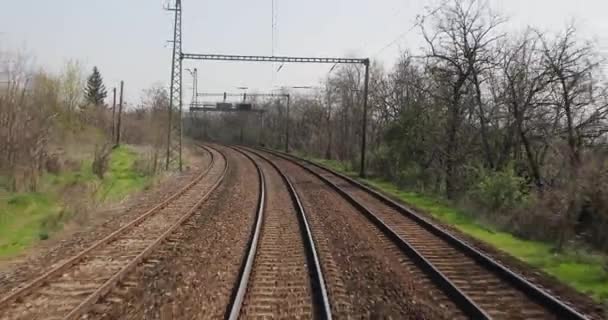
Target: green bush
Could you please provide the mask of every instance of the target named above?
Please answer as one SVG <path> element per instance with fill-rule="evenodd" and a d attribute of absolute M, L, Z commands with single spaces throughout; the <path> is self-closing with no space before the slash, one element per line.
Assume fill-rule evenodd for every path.
<path fill-rule="evenodd" d="M 474 204 L 485 210 L 492 211 L 498 211 L 512 209 L 523 206 L 527 201 L 527 187 L 525 179 L 515 174 L 514 169 L 510 166 L 505 169 L 500 171 L 495 171 L 482 168 L 477 170 L 477 181 L 468 193 L 468 197 L 472 200 Z"/>
<path fill-rule="evenodd" d="M 0 191 L 6 191 L 10 190 L 10 180 L 8 177 L 0 175 Z"/>
<path fill-rule="evenodd" d="M 383 178 L 391 179 L 394 175 L 397 170 L 398 164 L 398 160 L 395 155 L 386 145 L 382 144 L 375 150 L 369 153 L 367 161 L 368 163 L 368 171 L 373 172 L 375 176 L 385 177 Z"/>
<path fill-rule="evenodd" d="M 433 170 L 421 167 L 418 163 L 409 159 L 407 155 L 403 155 L 398 152 L 392 152 L 390 147 L 386 145 L 381 145 L 375 151 L 370 153 L 368 160 L 368 174 L 391 182 L 402 188 L 422 192 L 426 192 L 433 177 Z"/>
<path fill-rule="evenodd" d="M 95 147 L 94 158 L 92 165 L 92 171 L 99 179 L 103 179 L 105 174 L 109 168 L 110 158 L 112 151 L 109 144 L 105 144 L 100 147 L 97 146 Z"/>
<path fill-rule="evenodd" d="M 39 240 L 43 240 L 42 241 L 50 239 L 49 238 L 49 232 L 46 230 L 40 230 L 38 236 Z"/>
<path fill-rule="evenodd" d="M 396 177 L 393 177 L 393 181 L 401 188 L 419 190 L 419 183 L 422 183 L 421 176 L 423 173 L 419 166 L 414 163 L 408 166 L 405 166 L 397 171 Z"/>

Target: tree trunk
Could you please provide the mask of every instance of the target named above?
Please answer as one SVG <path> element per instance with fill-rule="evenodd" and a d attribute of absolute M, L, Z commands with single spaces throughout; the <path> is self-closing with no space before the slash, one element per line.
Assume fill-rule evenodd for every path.
<path fill-rule="evenodd" d="M 448 135 L 446 151 L 446 194 L 448 199 L 454 199 L 456 195 L 456 173 L 455 169 L 456 163 L 455 155 L 457 147 L 457 138 L 459 110 L 456 102 L 455 101 L 451 111 L 451 117 L 448 131 Z"/>
<path fill-rule="evenodd" d="M 564 109 L 567 121 L 568 139 L 568 144 L 570 151 L 570 163 L 572 171 L 575 171 L 578 166 L 580 162 L 580 157 L 577 146 L 573 123 L 571 105 L 571 101 L 567 86 L 564 79 L 562 77 L 560 80 L 563 92 L 562 96 L 564 101 Z"/>
<path fill-rule="evenodd" d="M 535 184 L 539 190 L 542 190 L 543 186 L 539 167 L 537 162 L 534 157 L 534 154 L 530 142 L 525 133 L 523 129 L 523 115 L 520 110 L 518 105 L 514 102 L 513 109 L 514 115 L 518 132 L 520 138 L 525 151 L 528 164 Z"/>
<path fill-rule="evenodd" d="M 332 154 L 331 150 L 332 146 L 332 131 L 333 133 L 331 122 L 331 104 L 330 93 L 328 89 L 327 96 L 327 100 L 328 106 L 327 117 L 326 121 L 328 134 L 327 139 L 327 146 L 325 158 L 327 159 L 331 159 L 332 158 Z"/>

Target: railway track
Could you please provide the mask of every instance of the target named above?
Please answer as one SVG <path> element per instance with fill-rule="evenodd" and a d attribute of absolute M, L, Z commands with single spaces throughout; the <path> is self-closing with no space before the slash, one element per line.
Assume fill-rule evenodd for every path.
<path fill-rule="evenodd" d="M 278 317 L 331 319 L 331 309 L 320 262 L 316 249 L 313 236 L 303 207 L 296 191 L 286 175 L 271 161 L 259 153 L 234 148 L 252 161 L 258 172 L 260 193 L 256 221 L 240 275 L 238 284 L 235 288 L 226 315 L 226 319 L 251 318 L 273 318 Z"/>
<path fill-rule="evenodd" d="M 584 315 L 489 257 L 416 213 L 378 192 L 344 175 L 306 160 L 268 150 L 263 150 L 274 156 L 298 165 L 327 184 L 362 213 L 388 238 L 421 269 L 432 282 L 443 291 L 445 295 L 457 305 L 467 317 L 474 319 L 588 319 Z"/>
<path fill-rule="evenodd" d="M 114 232 L 81 252 L 77 255 L 55 267 L 37 278 L 0 299 L 0 319 L 77 319 L 102 297 L 105 295 L 174 231 L 190 218 L 215 189 L 222 183 L 228 166 L 225 156 L 213 148 L 203 147 L 211 156 L 211 165 L 190 183 L 167 199 Z"/>

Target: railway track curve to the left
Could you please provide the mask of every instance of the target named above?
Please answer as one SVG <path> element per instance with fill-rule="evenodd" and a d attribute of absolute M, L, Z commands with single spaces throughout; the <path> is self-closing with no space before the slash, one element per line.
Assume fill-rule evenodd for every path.
<path fill-rule="evenodd" d="M 210 154 L 212 159 L 209 167 L 183 188 L 179 190 L 167 199 L 66 261 L 54 267 L 35 279 L 18 288 L 0 299 L 0 318 L 13 320 L 22 319 L 77 319 L 101 298 L 105 295 L 164 241 L 171 234 L 193 215 L 223 181 L 228 168 L 228 163 L 222 153 L 212 147 L 200 146 Z"/>

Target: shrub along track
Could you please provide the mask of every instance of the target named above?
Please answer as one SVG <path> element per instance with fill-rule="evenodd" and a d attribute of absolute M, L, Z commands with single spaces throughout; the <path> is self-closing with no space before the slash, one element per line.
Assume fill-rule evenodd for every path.
<path fill-rule="evenodd" d="M 290 181 L 274 164 L 262 156 L 249 153 L 235 148 L 246 156 L 255 164 L 259 173 L 261 196 L 257 219 L 246 259 L 240 277 L 240 281 L 234 292 L 228 315 L 228 319 L 247 318 L 304 318 L 331 319 L 331 312 L 321 268 L 313 237 L 305 213 L 298 196 Z"/>
<path fill-rule="evenodd" d="M 324 181 L 361 211 L 370 221 L 403 250 L 429 278 L 471 318 L 531 319 L 585 319 L 584 315 L 535 286 L 505 267 L 401 205 L 347 177 L 304 160 L 297 161 L 293 158 L 274 153 L 278 156 L 297 164 Z"/>
<path fill-rule="evenodd" d="M 76 319 L 121 280 L 139 263 L 143 260 L 169 235 L 190 217 L 219 185 L 224 178 L 227 168 L 227 161 L 218 151 L 209 148 L 205 148 L 213 157 L 209 168 L 188 185 L 163 202 L 67 261 L 50 270 L 43 275 L 0 299 L 0 319 Z"/>

